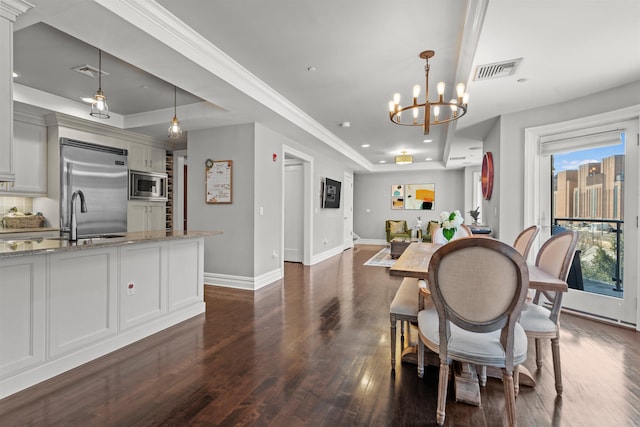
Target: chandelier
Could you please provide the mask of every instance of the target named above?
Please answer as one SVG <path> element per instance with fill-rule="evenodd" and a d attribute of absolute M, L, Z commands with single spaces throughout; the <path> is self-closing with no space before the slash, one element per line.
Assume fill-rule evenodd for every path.
<path fill-rule="evenodd" d="M 456 86 L 457 99 L 452 99 L 444 102 L 445 82 L 439 82 L 437 86 L 438 98 L 438 102 L 430 102 L 428 93 L 429 83 L 429 59 L 435 55 L 435 52 L 430 49 L 419 54 L 419 57 L 426 61 L 425 70 L 425 103 L 418 103 L 418 98 L 421 89 L 419 85 L 413 86 L 413 104 L 404 107 L 400 105 L 400 93 L 395 93 L 392 101 L 389 101 L 389 116 L 391 121 L 396 124 L 406 126 L 423 126 L 424 135 L 428 135 L 430 125 L 447 123 L 458 119 L 466 114 L 467 110 L 468 95 L 465 91 L 465 87 L 464 83 L 458 83 Z M 411 110 L 412 116 L 412 120 L 403 123 L 401 115 L 407 110 Z"/>

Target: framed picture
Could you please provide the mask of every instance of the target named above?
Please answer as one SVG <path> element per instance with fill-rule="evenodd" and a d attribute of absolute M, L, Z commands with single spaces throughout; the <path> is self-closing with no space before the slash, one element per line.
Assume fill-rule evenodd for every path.
<path fill-rule="evenodd" d="M 404 185 L 400 184 L 396 184 L 391 186 L 391 209 L 404 209 Z"/>
<path fill-rule="evenodd" d="M 431 183 L 432 184 L 405 184 L 404 188 L 405 194 L 404 205 L 404 209 L 417 210 L 435 210 L 435 184 Z"/>
<path fill-rule="evenodd" d="M 208 159 L 205 163 L 206 168 L 205 191 L 206 193 L 205 200 L 207 204 L 228 204 L 232 203 L 232 160 L 214 160 Z"/>

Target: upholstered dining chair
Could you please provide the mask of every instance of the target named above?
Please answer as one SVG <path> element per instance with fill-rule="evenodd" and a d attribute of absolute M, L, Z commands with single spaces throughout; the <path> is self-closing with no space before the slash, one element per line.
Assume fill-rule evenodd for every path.
<path fill-rule="evenodd" d="M 532 304 L 527 304 L 522 312 L 520 322 L 528 337 L 535 339 L 536 363 L 539 370 L 542 366 L 541 339 L 550 339 L 554 369 L 555 387 L 558 395 L 562 395 L 563 388 L 562 383 L 559 342 L 559 321 L 563 292 L 553 292 L 536 290 Z M 545 242 L 538 252 L 535 264 L 541 269 L 557 278 L 566 281 L 574 256 L 578 239 L 578 233 L 574 231 L 565 231 L 553 236 Z M 542 304 L 546 302 L 551 307 L 549 308 Z"/>
<path fill-rule="evenodd" d="M 537 225 L 532 225 L 521 232 L 516 238 L 513 247 L 527 260 L 532 245 L 540 230 L 540 227 Z"/>
<path fill-rule="evenodd" d="M 418 375 L 422 376 L 424 369 L 424 346 L 439 354 L 440 363 L 436 419 L 439 426 L 444 423 L 450 363 L 454 360 L 465 363 L 501 368 L 508 422 L 512 426 L 516 425 L 516 416 L 514 375 L 518 375 L 518 367 L 527 357 L 527 338 L 523 328 L 517 321 L 523 306 L 528 286 L 528 267 L 523 257 L 508 244 L 492 239 L 458 239 L 448 243 L 434 253 L 429 264 L 428 281 L 433 305 L 426 305 L 418 314 L 419 341 L 418 356 Z"/>

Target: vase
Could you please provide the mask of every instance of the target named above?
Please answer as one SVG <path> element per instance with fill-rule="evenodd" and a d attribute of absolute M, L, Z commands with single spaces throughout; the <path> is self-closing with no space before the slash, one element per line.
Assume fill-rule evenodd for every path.
<path fill-rule="evenodd" d="M 445 244 L 452 240 L 462 237 L 467 237 L 466 233 L 462 232 L 461 231 L 460 229 L 456 229 L 456 231 L 454 235 L 451 239 L 451 240 L 447 240 L 444 236 L 442 228 L 438 228 L 434 233 L 434 235 L 432 239 L 432 242 L 438 244 Z"/>

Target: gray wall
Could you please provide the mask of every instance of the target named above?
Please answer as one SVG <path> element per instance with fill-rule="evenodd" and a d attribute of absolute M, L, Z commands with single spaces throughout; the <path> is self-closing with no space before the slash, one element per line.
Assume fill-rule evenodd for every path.
<path fill-rule="evenodd" d="M 189 132 L 188 153 L 188 183 L 187 206 L 188 230 L 221 230 L 224 234 L 205 238 L 205 272 L 216 272 L 225 274 L 250 277 L 254 276 L 254 254 L 253 249 L 254 227 L 254 145 L 255 133 L 253 124 L 248 124 Z M 205 204 L 205 162 L 208 158 L 215 160 L 233 160 L 232 179 L 232 204 Z"/>
<path fill-rule="evenodd" d="M 259 124 L 255 124 L 255 149 L 254 172 L 255 204 L 253 212 L 254 216 L 253 250 L 254 254 L 254 276 L 259 276 L 280 267 L 282 254 L 280 250 L 282 231 L 283 184 L 282 159 L 280 154 L 282 150 L 282 136 Z M 273 159 L 274 153 L 278 156 L 274 163 Z M 260 215 L 260 207 L 264 208 Z M 276 256 L 272 256 L 275 250 Z"/>
<path fill-rule="evenodd" d="M 488 133 L 483 143 L 483 152 L 492 152 L 494 168 L 494 176 L 492 194 L 490 200 L 483 200 L 482 206 L 483 218 L 483 222 L 491 228 L 494 237 L 500 237 L 500 215 L 501 211 L 500 206 L 501 199 L 500 195 L 501 191 L 501 182 L 500 178 L 505 169 L 501 162 L 503 158 L 501 154 L 500 136 L 501 122 L 502 118 L 498 118 L 494 125 Z M 506 203 L 518 203 L 517 199 L 518 195 L 511 195 L 502 199 Z M 521 197 L 522 191 L 519 192 Z M 520 203 L 524 203 L 523 199 Z"/>
<path fill-rule="evenodd" d="M 279 270 L 282 260 L 281 248 L 283 236 L 283 145 L 295 148 L 313 159 L 313 198 L 314 202 L 312 240 L 312 255 L 342 251 L 343 241 L 343 223 L 342 204 L 340 209 L 322 209 L 320 202 L 321 178 L 326 177 L 342 181 L 347 170 L 340 156 L 331 157 L 314 152 L 260 124 L 245 124 L 189 132 L 188 155 L 188 228 L 192 230 L 221 230 L 224 234 L 205 238 L 205 272 L 239 279 L 254 278 L 271 274 Z M 206 204 L 204 183 L 205 161 L 209 158 L 215 160 L 233 160 L 233 204 Z M 273 154 L 278 156 L 273 162 Z"/>
<path fill-rule="evenodd" d="M 355 174 L 354 183 L 354 231 L 360 238 L 365 239 L 385 240 L 385 220 L 390 219 L 403 219 L 407 221 L 410 228 L 414 228 L 418 217 L 421 216 L 424 227 L 429 220 L 438 220 L 440 213 L 444 210 L 450 211 L 458 209 L 465 214 L 465 223 L 470 223 L 471 219 L 465 211 L 464 203 L 465 199 L 464 169 L 445 171 L 416 171 L 401 173 Z M 395 184 L 420 184 L 423 183 L 435 183 L 435 210 L 391 210 L 391 187 Z"/>

